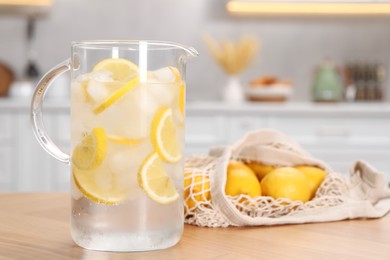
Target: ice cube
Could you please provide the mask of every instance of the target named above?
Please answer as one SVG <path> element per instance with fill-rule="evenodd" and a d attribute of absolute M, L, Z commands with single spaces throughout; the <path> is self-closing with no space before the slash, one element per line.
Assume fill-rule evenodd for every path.
<path fill-rule="evenodd" d="M 90 73 L 89 76 L 90 79 L 93 79 L 100 82 L 105 83 L 110 83 L 114 81 L 112 77 L 112 72 L 102 70 L 98 70 L 100 71 Z"/>
<path fill-rule="evenodd" d="M 149 84 L 141 84 L 139 87 L 138 91 L 134 93 L 134 94 L 132 102 L 137 106 L 142 116 L 146 117 L 148 120 L 152 118 L 159 107 L 159 104 L 151 94 L 148 88 Z"/>
<path fill-rule="evenodd" d="M 153 84 L 148 84 L 146 87 L 148 92 L 150 96 L 154 98 L 155 102 L 160 106 L 171 106 L 176 96 L 177 94 L 178 96 L 177 90 L 175 87 L 176 84 L 162 83 L 151 83 Z"/>
<path fill-rule="evenodd" d="M 95 125 L 95 116 L 92 110 L 93 110 L 92 105 L 86 102 L 85 95 L 82 84 L 80 83 L 72 83 L 72 88 L 71 111 L 71 139 L 72 147 L 80 143 L 84 136 L 84 134 L 89 132 Z"/>
<path fill-rule="evenodd" d="M 131 161 L 125 153 L 117 153 L 111 157 L 111 159 L 109 162 L 109 167 L 112 172 L 115 176 L 115 181 L 114 185 L 119 189 L 127 193 L 127 199 L 134 199 L 140 196 L 141 192 L 137 179 L 138 167 Z"/>
<path fill-rule="evenodd" d="M 77 81 L 81 83 L 85 83 L 89 81 L 91 78 L 91 73 L 84 73 L 86 74 L 79 75 L 76 79 Z"/>
<path fill-rule="evenodd" d="M 112 189 L 113 187 L 113 176 L 108 167 L 107 164 L 102 164 L 98 169 L 94 170 L 94 181 L 97 186 L 103 191 L 105 190 L 108 191 Z"/>
<path fill-rule="evenodd" d="M 123 150 L 122 150 L 108 156 L 107 161 L 108 159 L 108 165 L 109 167 L 113 172 L 118 173 L 124 174 L 130 172 L 132 164 L 131 163 L 131 157 L 129 157 L 129 153 Z"/>
<path fill-rule="evenodd" d="M 109 91 L 106 85 L 107 84 L 103 82 L 95 79 L 91 79 L 88 83 L 86 90 L 89 96 L 93 99 L 94 103 L 100 103 L 107 99 L 109 96 Z"/>
<path fill-rule="evenodd" d="M 144 142 L 137 145 L 131 147 L 124 145 L 115 145 L 123 147 L 115 150 L 115 152 L 110 152 L 107 158 L 108 167 L 114 172 L 120 174 L 137 173 L 139 168 L 143 161 L 153 150 L 153 148 L 149 140 L 145 140 Z"/>
<path fill-rule="evenodd" d="M 175 68 L 166 67 L 150 72 L 150 79 L 147 80 L 152 82 L 167 83 L 174 83 L 176 79 L 176 76 L 173 71 L 174 69 Z"/>
<path fill-rule="evenodd" d="M 121 137 L 133 139 L 144 138 L 148 136 L 150 132 L 150 125 L 153 117 L 158 107 L 159 107 L 154 98 L 149 95 L 143 84 L 140 84 L 133 89 L 132 89 L 98 116 L 99 123 L 107 127 L 107 131 L 112 134 Z"/>
<path fill-rule="evenodd" d="M 89 77 L 87 89 L 87 94 L 92 98 L 95 103 L 99 103 L 104 101 L 105 100 L 113 93 L 121 87 L 123 87 L 124 83 L 118 82 L 112 79 L 112 74 L 111 72 L 103 71 L 99 71 L 90 74 Z"/>
<path fill-rule="evenodd" d="M 179 88 L 180 82 L 177 81 L 181 79 L 178 70 L 173 67 L 165 67 L 158 70 L 150 72 L 149 74 L 147 87 L 150 94 L 156 101 L 160 106 L 170 106 L 173 104 L 174 100 L 178 98 L 179 94 Z"/>
<path fill-rule="evenodd" d="M 84 95 L 83 88 L 83 84 L 85 84 L 85 83 L 78 81 L 73 81 L 71 84 L 71 92 L 72 102 L 76 102 L 79 101 L 84 100 L 85 96 Z"/>

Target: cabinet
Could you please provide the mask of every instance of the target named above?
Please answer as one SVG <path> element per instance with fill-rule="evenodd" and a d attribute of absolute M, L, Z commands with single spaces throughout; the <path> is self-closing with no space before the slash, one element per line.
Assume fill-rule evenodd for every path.
<path fill-rule="evenodd" d="M 69 173 L 68 166 L 61 163 L 50 157 L 40 146 L 35 139 L 31 127 L 29 111 L 30 111 L 29 100 L 0 99 L 0 191 L 64 191 L 68 190 L 69 182 Z M 69 124 L 69 108 L 66 101 L 61 102 L 49 101 L 47 106 L 44 107 L 44 115 L 45 125 L 51 136 L 58 145 L 63 148 L 67 148 L 69 143 Z"/>
<path fill-rule="evenodd" d="M 243 136 L 246 132 L 264 128 L 276 129 L 291 137 L 314 156 L 326 162 L 336 171 L 347 175 L 353 162 L 359 159 L 365 160 L 382 172 L 387 173 L 386 178 L 390 182 L 390 107 L 386 104 L 364 104 L 324 105 L 307 103 L 303 104 L 271 104 L 267 105 L 251 104 L 229 107 L 222 104 L 208 103 L 195 103 L 188 109 L 187 122 L 191 121 L 194 117 L 208 119 L 213 135 L 220 138 L 213 144 L 199 145 L 195 148 L 191 143 L 195 143 L 196 138 L 200 138 L 200 135 L 193 134 L 187 137 L 186 149 L 188 154 L 200 153 L 205 154 L 212 145 L 225 145 L 233 143 Z M 220 118 L 220 120 L 209 120 L 212 118 Z M 202 125 L 201 121 L 196 125 Z M 204 120 L 203 124 L 208 123 Z"/>
<path fill-rule="evenodd" d="M 197 154 L 204 154 L 207 149 L 211 146 L 225 145 L 228 138 L 228 125 L 227 118 L 222 115 L 209 115 L 195 114 L 187 113 L 186 120 L 186 135 L 185 133 L 186 151 L 185 149 L 186 156 Z"/>
<path fill-rule="evenodd" d="M 190 103 L 187 107 L 186 130 L 186 156 L 207 154 L 209 148 L 215 146 L 224 146 L 235 142 L 247 132 L 263 128 L 271 128 L 281 131 L 294 139 L 315 156 L 325 161 L 338 172 L 347 173 L 352 163 L 358 159 L 366 160 L 383 172 L 387 173 L 386 178 L 390 182 L 390 106 L 386 104 L 371 105 L 367 104 L 355 105 L 319 105 L 309 104 L 263 105 L 250 104 L 235 106 L 228 106 L 222 103 L 214 103 Z M 69 166 L 57 161 L 49 155 L 40 147 L 32 133 L 29 114 L 29 101 L 0 100 L 0 191 L 69 191 Z M 50 135 L 58 146 L 69 153 L 70 135 L 69 101 L 57 101 L 48 99 L 45 103 L 44 112 L 45 125 Z"/>
<path fill-rule="evenodd" d="M 337 117 L 328 115 L 319 118 L 313 115 L 302 117 L 269 117 L 267 127 L 282 131 L 294 139 L 315 156 L 330 164 L 334 169 L 343 173 L 347 173 L 352 163 L 358 159 L 366 160 L 379 169 L 390 173 L 390 164 L 386 158 L 390 158 L 390 124 L 388 116 L 378 117 L 360 116 L 353 118 L 343 116 Z"/>
<path fill-rule="evenodd" d="M 17 172 L 17 168 L 16 159 L 14 162 L 13 154 L 15 154 L 15 150 L 16 144 L 14 143 L 15 139 L 15 134 L 12 129 L 12 123 L 14 115 L 11 113 L 0 113 L 0 122 L 3 122 L 4 127 L 0 127 L 0 189 L 5 191 L 9 191 L 14 189 L 18 178 L 18 176 L 14 174 Z"/>

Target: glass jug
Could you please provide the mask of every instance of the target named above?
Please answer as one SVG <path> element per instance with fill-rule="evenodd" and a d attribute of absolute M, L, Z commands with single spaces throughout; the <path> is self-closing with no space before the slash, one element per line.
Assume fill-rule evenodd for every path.
<path fill-rule="evenodd" d="M 110 251 L 140 251 L 166 248 L 174 245 L 180 240 L 183 230 L 183 163 L 185 107 L 185 69 L 188 58 L 198 56 L 197 52 L 192 48 L 169 42 L 139 41 L 90 41 L 71 43 L 71 59 L 65 61 L 54 68 L 45 75 L 38 84 L 32 99 L 31 115 L 34 133 L 39 143 L 50 155 L 71 166 L 71 235 L 76 244 L 87 249 Z M 71 155 L 62 152 L 53 142 L 47 134 L 42 119 L 42 103 L 46 92 L 52 80 L 61 73 L 71 71 Z"/>

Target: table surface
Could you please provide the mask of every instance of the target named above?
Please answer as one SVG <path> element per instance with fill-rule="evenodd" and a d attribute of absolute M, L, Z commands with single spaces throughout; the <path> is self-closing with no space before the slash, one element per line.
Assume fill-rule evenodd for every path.
<path fill-rule="evenodd" d="M 203 228 L 186 225 L 182 240 L 176 246 L 163 250 L 138 253 L 120 253 L 100 252 L 82 249 L 73 243 L 69 231 L 70 198 L 67 193 L 2 193 L 0 197 L 0 259 L 160 259 L 230 259 L 333 259 L 390 259 L 390 214 L 381 219 L 367 220 L 355 220 L 327 223 L 296 225 L 289 225 L 270 227 L 233 228 Z"/>

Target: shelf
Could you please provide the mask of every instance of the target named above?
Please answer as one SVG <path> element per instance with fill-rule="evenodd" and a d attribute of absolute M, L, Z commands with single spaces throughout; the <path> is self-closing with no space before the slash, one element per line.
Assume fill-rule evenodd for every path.
<path fill-rule="evenodd" d="M 0 0 L 0 14 L 14 15 L 31 16 L 38 16 L 46 14 L 49 10 L 52 5 L 53 5 L 54 0 Z"/>
<path fill-rule="evenodd" d="M 390 1 L 386 0 L 369 1 L 365 0 L 358 0 L 350 1 L 346 0 L 342 1 L 329 1 L 301 0 L 296 2 L 289 0 L 231 0 L 227 2 L 226 7 L 227 11 L 232 14 L 243 15 L 390 15 Z"/>

